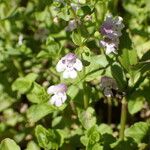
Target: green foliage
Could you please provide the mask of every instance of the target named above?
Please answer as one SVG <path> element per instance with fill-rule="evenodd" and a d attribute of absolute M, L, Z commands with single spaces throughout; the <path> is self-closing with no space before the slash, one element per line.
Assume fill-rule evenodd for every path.
<path fill-rule="evenodd" d="M 29 92 L 28 94 L 27 92 L 27 96 L 28 100 L 32 102 L 33 103 L 45 103 L 43 102 L 48 101 L 48 95 L 43 87 L 42 88 L 39 84 L 35 83 L 34 82 L 33 86 Z"/>
<path fill-rule="evenodd" d="M 33 105 L 28 109 L 27 114 L 27 118 L 28 118 L 30 122 L 36 122 L 42 118 L 50 113 L 52 113 L 54 110 L 55 112 L 55 110 L 54 106 L 50 106 L 46 103 L 44 103 L 42 104 Z"/>
<path fill-rule="evenodd" d="M 59 149 L 57 148 L 63 144 L 63 136 L 61 136 L 61 132 L 60 134 L 59 129 L 58 131 L 56 130 L 51 130 L 53 129 L 46 130 L 43 126 L 39 125 L 35 128 L 35 134 L 37 138 L 38 142 L 40 146 L 41 147 L 47 149 Z"/>
<path fill-rule="evenodd" d="M 89 129 L 90 128 L 94 125 L 96 124 L 96 119 L 94 115 L 94 109 L 90 107 L 88 108 L 86 108 L 88 109 L 84 111 L 84 110 L 79 112 L 78 117 L 79 115 L 79 119 L 82 125 L 85 129 Z"/>
<path fill-rule="evenodd" d="M 10 149 L 16 150 L 20 150 L 20 147 L 11 139 L 7 138 L 2 141 L 1 142 L 0 146 L 0 150 L 12 150 Z"/>
<path fill-rule="evenodd" d="M 30 141 L 27 146 L 26 150 L 40 150 L 40 149 L 35 142 L 31 141 Z"/>
<path fill-rule="evenodd" d="M 98 147 L 94 145 L 97 145 L 95 144 L 99 142 L 100 138 L 101 137 L 99 131 L 98 133 L 98 129 L 97 126 L 93 126 L 87 130 L 85 135 L 80 138 L 82 139 L 80 139 L 83 144 L 84 145 L 88 148 L 87 149 L 93 148 L 94 147 Z"/>
<path fill-rule="evenodd" d="M 84 44 L 85 40 L 83 37 L 82 38 L 80 33 L 77 33 L 73 32 L 72 35 L 72 41 L 73 41 L 75 45 L 80 46 L 82 46 Z"/>
<path fill-rule="evenodd" d="M 144 98 L 140 96 L 136 97 L 134 99 L 130 99 L 128 105 L 128 109 L 130 114 L 134 114 L 141 110 L 143 106 L 144 100 Z"/>
<path fill-rule="evenodd" d="M 29 91 L 31 87 L 33 82 L 34 82 L 37 77 L 37 74 L 31 73 L 27 75 L 28 76 L 17 78 L 16 80 L 12 85 L 12 90 L 14 91 L 18 91 L 23 94 Z"/>
<path fill-rule="evenodd" d="M 150 132 L 150 127 L 148 123 L 142 122 L 137 122 L 139 123 L 135 123 L 134 125 L 129 128 L 125 130 L 125 133 L 126 137 L 131 137 L 132 138 L 138 143 L 147 142 L 144 140 L 148 140 L 147 137 L 149 136 Z"/>
<path fill-rule="evenodd" d="M 0 104 L 0 150 L 18 150 L 23 149 L 27 150 L 56 149 L 65 150 L 69 149 L 74 150 L 80 149 L 93 150 L 145 150 L 149 148 L 150 123 L 150 43 L 149 39 L 150 31 L 150 0 L 126 0 L 122 1 L 112 0 L 15 0 L 1 0 L 0 5 Z M 108 13 L 112 14 L 113 17 L 122 16 L 124 27 L 118 37 L 110 40 L 106 35 L 102 34 L 102 26 Z M 67 60 L 70 64 L 63 69 L 66 71 L 77 71 L 77 77 L 74 79 L 67 79 L 63 78 L 63 72 L 57 72 L 56 66 L 60 59 L 69 53 L 74 53 L 78 59 L 82 62 L 83 67 L 81 71 L 75 65 L 77 60 Z M 63 100 L 59 90 L 55 89 L 51 94 L 47 93 L 48 87 L 62 83 L 66 84 L 67 88 L 66 94 L 67 98 L 60 107 L 56 107 L 53 103 L 53 101 Z M 106 40 L 107 44 L 112 44 L 117 43 L 118 48 L 115 53 L 107 54 L 105 49 L 100 43 L 101 40 Z M 111 83 L 106 82 L 106 85 L 102 86 L 101 81 L 104 77 L 112 78 L 117 85 L 115 89 Z M 122 139 L 119 133 L 122 127 L 120 120 L 126 120 L 125 132 Z M 121 118 L 121 105 L 125 105 L 127 109 L 127 118 Z M 110 24 L 103 32 L 112 32 Z M 121 25 L 116 25 L 114 34 L 118 33 L 116 28 Z M 63 64 L 67 63 L 63 60 Z"/>

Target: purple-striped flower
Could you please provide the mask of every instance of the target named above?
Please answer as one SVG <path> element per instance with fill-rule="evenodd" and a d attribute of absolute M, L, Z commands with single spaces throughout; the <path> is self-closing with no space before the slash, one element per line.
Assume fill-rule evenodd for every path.
<path fill-rule="evenodd" d="M 61 61 L 60 59 L 56 66 L 56 70 L 59 72 L 63 72 L 63 78 L 72 78 L 72 79 L 77 77 L 77 71 L 81 71 L 83 67 L 82 63 L 77 57 L 74 53 L 68 53 L 68 54 L 61 58 Z"/>
<path fill-rule="evenodd" d="M 124 24 L 121 22 L 123 21 L 122 17 L 118 16 L 115 18 L 112 17 L 112 15 L 108 15 L 106 18 L 106 19 L 103 23 L 100 30 L 102 35 L 106 37 L 107 38 L 112 39 L 120 37 L 122 34 L 121 35 L 121 31 L 124 27 Z"/>
<path fill-rule="evenodd" d="M 60 84 L 56 85 L 53 85 L 48 88 L 47 93 L 49 94 L 53 94 L 53 95 L 49 101 L 49 103 L 54 105 L 58 107 L 59 107 L 66 101 L 67 97 L 66 93 L 67 89 L 67 86 L 64 84 Z"/>
<path fill-rule="evenodd" d="M 117 53 L 117 51 L 119 43 L 119 38 L 122 34 L 121 31 L 124 27 L 124 24 L 122 23 L 123 19 L 122 18 L 118 16 L 114 18 L 113 19 L 112 15 L 108 15 L 102 25 L 100 29 L 101 34 L 104 36 L 104 40 L 101 40 L 100 42 L 101 46 L 105 48 L 106 50 L 106 54 L 110 54 L 111 52 L 116 53 Z"/>

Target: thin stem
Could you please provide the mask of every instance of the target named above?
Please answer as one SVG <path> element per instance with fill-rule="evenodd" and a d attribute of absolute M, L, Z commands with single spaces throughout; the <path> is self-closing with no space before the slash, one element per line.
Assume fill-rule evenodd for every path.
<path fill-rule="evenodd" d="M 107 117 L 108 121 L 109 126 L 111 123 L 112 117 L 111 113 L 112 115 L 112 102 L 111 97 L 109 97 L 107 98 L 108 102 L 108 119 Z"/>
<path fill-rule="evenodd" d="M 123 140 L 124 140 L 124 132 L 126 123 L 127 109 L 127 102 L 125 97 L 123 97 L 122 102 L 121 114 L 121 118 L 120 125 L 121 125 L 120 132 L 120 139 Z"/>
<path fill-rule="evenodd" d="M 89 104 L 89 102 L 86 90 L 87 88 L 86 87 L 86 83 L 83 83 L 84 93 L 83 100 L 84 98 L 84 108 L 87 109 Z"/>
<path fill-rule="evenodd" d="M 84 94 L 84 108 L 87 109 L 88 107 L 88 100 L 86 94 Z"/>
<path fill-rule="evenodd" d="M 115 13 L 117 13 L 118 9 L 118 4 L 119 0 L 114 0 L 114 7 L 113 5 L 114 9 L 113 7 Z"/>
<path fill-rule="evenodd" d="M 77 114 L 76 109 L 75 103 L 72 101 L 70 101 L 70 105 L 72 110 L 74 114 Z"/>

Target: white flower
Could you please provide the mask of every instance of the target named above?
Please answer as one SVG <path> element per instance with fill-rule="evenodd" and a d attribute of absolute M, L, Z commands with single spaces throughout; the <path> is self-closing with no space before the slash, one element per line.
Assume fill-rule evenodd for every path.
<path fill-rule="evenodd" d="M 77 58 L 75 54 L 71 53 L 68 53 L 68 54 L 61 58 L 61 59 L 56 66 L 56 70 L 59 72 L 63 72 L 63 78 L 71 78 L 73 79 L 77 77 L 77 71 L 81 71 L 83 67 L 82 62 Z"/>
<path fill-rule="evenodd" d="M 59 85 L 54 85 L 49 87 L 47 91 L 48 94 L 53 94 L 53 95 L 50 100 L 49 103 L 54 105 L 58 107 L 59 107 L 66 101 L 67 97 L 66 93 L 67 89 L 67 86 L 64 84 L 57 84 Z"/>
<path fill-rule="evenodd" d="M 102 47 L 106 48 L 106 53 L 107 55 L 111 53 L 111 52 L 116 53 L 117 53 L 117 52 L 119 41 L 118 39 L 115 39 L 115 41 L 107 39 L 103 39 L 105 40 L 101 40 L 100 43 Z"/>

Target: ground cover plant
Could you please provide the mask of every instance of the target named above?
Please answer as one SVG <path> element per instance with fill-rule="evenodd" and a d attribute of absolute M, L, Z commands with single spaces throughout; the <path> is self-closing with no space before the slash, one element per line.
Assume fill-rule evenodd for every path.
<path fill-rule="evenodd" d="M 0 0 L 0 142 L 0 150 L 87 150 L 150 150 L 150 39 L 150 0 Z"/>

